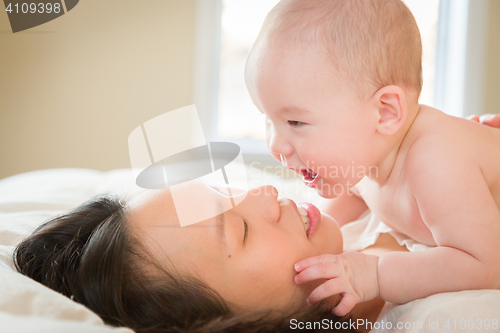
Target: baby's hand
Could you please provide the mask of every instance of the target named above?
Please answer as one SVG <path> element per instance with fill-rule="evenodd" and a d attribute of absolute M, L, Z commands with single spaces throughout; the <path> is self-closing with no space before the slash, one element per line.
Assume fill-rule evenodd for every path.
<path fill-rule="evenodd" d="M 376 298 L 379 294 L 377 274 L 378 258 L 377 256 L 363 254 L 355 251 L 351 251 L 336 255 L 326 254 L 314 257 L 311 257 L 296 263 L 294 267 L 298 273 L 295 277 L 295 283 L 301 284 L 320 279 L 329 279 L 312 291 L 307 300 L 308 304 L 311 305 L 321 300 L 337 294 L 342 296 L 341 302 L 333 309 L 333 313 L 339 316 L 345 316 L 357 303 L 367 301 Z"/>

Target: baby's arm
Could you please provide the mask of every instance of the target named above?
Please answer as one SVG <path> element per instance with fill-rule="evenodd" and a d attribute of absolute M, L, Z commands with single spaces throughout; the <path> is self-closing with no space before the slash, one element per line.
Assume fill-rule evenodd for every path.
<path fill-rule="evenodd" d="M 400 303 L 442 292 L 476 289 L 496 289 L 500 287 L 500 213 L 481 171 L 476 158 L 449 143 L 436 145 L 435 141 L 421 144 L 407 155 L 407 183 L 424 222 L 431 231 L 438 247 L 426 251 L 411 253 L 390 253 L 380 256 L 378 266 L 379 294 L 384 300 Z"/>

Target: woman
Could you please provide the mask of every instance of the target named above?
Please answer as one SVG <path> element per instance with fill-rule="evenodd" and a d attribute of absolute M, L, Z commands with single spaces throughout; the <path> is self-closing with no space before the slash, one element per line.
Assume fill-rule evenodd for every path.
<path fill-rule="evenodd" d="M 35 233 L 19 245 L 15 253 L 16 266 L 20 272 L 85 305 L 102 317 L 106 323 L 117 326 L 127 326 L 139 332 L 237 332 L 288 331 L 290 327 L 289 319 L 294 318 L 304 321 L 318 321 L 327 318 L 337 321 L 328 304 L 314 307 L 304 306 L 306 297 L 315 286 L 309 285 L 297 286 L 293 280 L 293 263 L 310 256 L 325 253 L 341 253 L 342 239 L 338 225 L 330 217 L 324 216 L 315 233 L 307 239 L 305 226 L 294 202 L 287 199 L 277 201 L 277 191 L 269 185 L 249 191 L 244 200 L 234 208 L 224 213 L 223 229 L 216 225 L 221 216 L 181 228 L 177 219 L 173 202 L 169 190 L 145 191 L 134 197 L 124 206 L 117 198 L 104 196 L 92 199 L 65 215 L 55 218 L 38 228 Z M 222 199 L 224 195 L 198 181 L 196 191 L 215 200 Z"/>
<path fill-rule="evenodd" d="M 353 331 L 349 325 L 341 325 L 347 318 L 338 318 L 331 314 L 331 309 L 338 301 L 338 295 L 311 307 L 305 304 L 306 297 L 323 281 L 295 285 L 293 263 L 308 257 L 325 253 L 338 254 L 343 250 L 342 237 L 336 221 L 323 214 L 320 221 L 306 236 L 306 228 L 296 204 L 288 199 L 277 199 L 277 191 L 271 186 L 264 186 L 249 191 L 241 203 L 222 215 L 182 228 L 177 219 L 171 193 L 167 190 L 144 191 L 123 205 L 119 198 L 103 196 L 92 199 L 67 214 L 54 218 L 37 229 L 34 234 L 22 242 L 15 251 L 15 263 L 20 272 L 90 308 L 109 325 L 130 327 L 138 332 L 290 332 L 292 320 L 306 322 L 319 322 L 325 319 L 331 320 L 332 331 L 345 332 Z M 384 301 L 376 300 L 358 305 L 352 312 L 353 317 L 376 320 Z M 372 254 L 382 250 L 401 250 L 392 238 L 381 237 L 370 249 Z M 215 201 L 223 200 L 224 195 L 211 187 L 195 182 L 196 192 Z"/>

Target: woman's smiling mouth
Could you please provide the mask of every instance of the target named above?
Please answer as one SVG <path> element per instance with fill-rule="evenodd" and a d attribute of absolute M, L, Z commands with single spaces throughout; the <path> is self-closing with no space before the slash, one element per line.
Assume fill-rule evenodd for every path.
<path fill-rule="evenodd" d="M 302 220 L 306 228 L 306 236 L 308 232 L 310 227 L 310 220 L 308 216 L 307 211 L 303 208 L 299 206 L 298 205 L 297 209 Z"/>
<path fill-rule="evenodd" d="M 308 222 L 307 225 L 303 218 L 303 220 L 306 225 L 306 233 L 308 238 L 312 237 L 311 236 L 315 231 L 318 227 L 321 220 L 321 214 L 318 208 L 312 204 L 307 202 L 303 202 L 298 204 L 299 213 L 302 218 L 302 213 L 300 213 L 300 210 L 306 211 Z"/>

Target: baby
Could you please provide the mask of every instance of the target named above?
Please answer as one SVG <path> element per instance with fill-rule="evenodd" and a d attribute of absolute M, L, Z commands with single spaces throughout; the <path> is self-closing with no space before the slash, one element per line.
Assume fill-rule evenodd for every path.
<path fill-rule="evenodd" d="M 309 258 L 296 264 L 296 282 L 300 284 L 319 279 L 326 279 L 307 299 L 311 304 L 336 294 L 342 294 L 342 300 L 333 311 L 338 315 L 343 316 L 357 304 L 379 296 L 386 301 L 401 303 L 438 293 L 471 289 L 500 289 L 500 131 L 466 120 L 453 117 L 431 107 L 417 104 L 422 85 L 421 42 L 418 27 L 409 9 L 399 0 L 282 0 L 269 14 L 248 59 L 245 73 L 247 86 L 254 103 L 266 116 L 267 144 L 270 151 L 286 167 L 304 176 L 305 182 L 322 196 L 335 199 L 344 210 L 366 206 L 391 228 L 433 248 L 419 252 L 391 252 L 378 257 L 354 252 Z M 363 178 L 362 186 L 354 186 Z"/>

